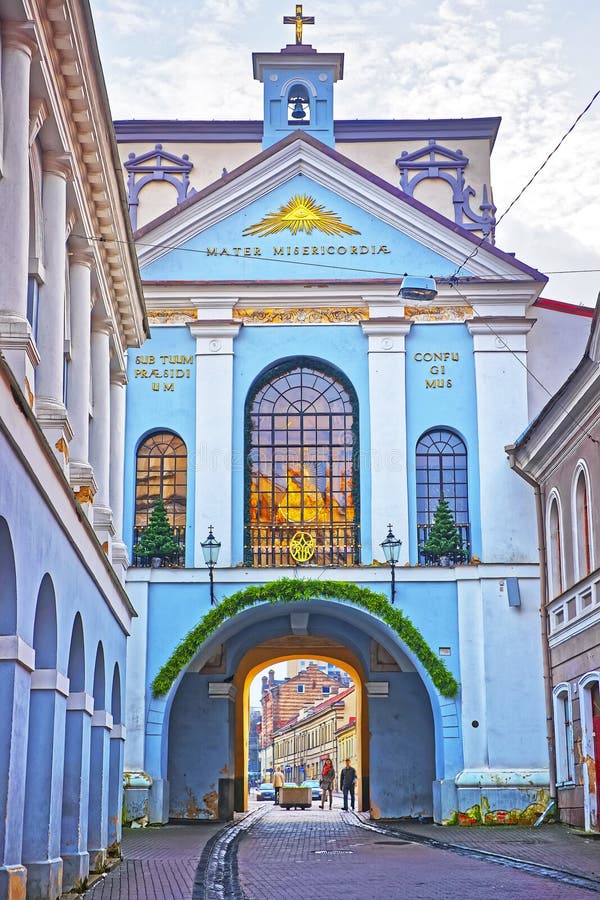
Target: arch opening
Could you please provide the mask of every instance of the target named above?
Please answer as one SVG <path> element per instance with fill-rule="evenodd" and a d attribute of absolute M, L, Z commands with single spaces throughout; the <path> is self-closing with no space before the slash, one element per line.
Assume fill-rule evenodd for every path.
<path fill-rule="evenodd" d="M 371 615 L 342 603 L 315 601 L 260 606 L 241 612 L 225 623 L 203 646 L 183 673 L 164 704 L 160 779 L 169 787 L 168 819 L 230 819 L 234 811 L 248 809 L 248 733 L 250 712 L 249 689 L 255 674 L 276 661 L 303 658 L 331 660 L 350 674 L 358 687 L 357 731 L 360 736 L 360 780 L 358 806 L 376 817 L 433 816 L 433 782 L 448 776 L 439 697 L 416 658 Z M 390 776 L 390 746 L 394 746 L 394 763 Z"/>

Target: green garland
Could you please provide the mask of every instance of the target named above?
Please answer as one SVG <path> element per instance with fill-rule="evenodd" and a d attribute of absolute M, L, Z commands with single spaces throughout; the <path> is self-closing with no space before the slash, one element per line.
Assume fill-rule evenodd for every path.
<path fill-rule="evenodd" d="M 152 685 L 153 697 L 165 696 L 181 671 L 193 658 L 200 647 L 220 626 L 225 620 L 256 604 L 271 603 L 289 603 L 319 598 L 345 601 L 365 609 L 385 622 L 415 654 L 429 674 L 438 691 L 445 697 L 455 697 L 458 691 L 458 684 L 444 664 L 433 652 L 420 632 L 402 612 L 392 606 L 384 595 L 351 583 L 333 581 L 303 580 L 285 578 L 258 587 L 252 586 L 239 591 L 222 600 L 218 605 L 210 610 L 179 644 L 153 680 Z"/>

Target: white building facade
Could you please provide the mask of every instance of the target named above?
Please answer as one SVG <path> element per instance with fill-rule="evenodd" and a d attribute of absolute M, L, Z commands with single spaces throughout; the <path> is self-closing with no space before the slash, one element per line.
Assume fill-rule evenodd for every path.
<path fill-rule="evenodd" d="M 129 559 L 122 536 L 126 348 L 140 345 L 148 331 L 122 182 L 115 171 L 116 145 L 87 0 L 35 4 L 1 1 L 0 6 L 0 583 L 0 713 L 3 724 L 0 740 L 0 896 L 51 898 L 83 881 L 120 843 L 125 694 L 125 648 L 134 610 L 122 586 Z"/>

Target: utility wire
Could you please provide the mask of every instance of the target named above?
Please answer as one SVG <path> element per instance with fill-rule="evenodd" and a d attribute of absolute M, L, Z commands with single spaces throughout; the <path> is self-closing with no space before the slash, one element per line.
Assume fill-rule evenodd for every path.
<path fill-rule="evenodd" d="M 523 195 L 547 164 L 591 107 L 600 94 L 598 89 L 586 106 L 578 115 L 571 125 L 563 135 L 541 164 L 496 221 L 494 226 L 497 226 Z M 469 261 L 477 255 L 479 249 L 487 237 L 487 234 L 481 238 L 477 244 L 455 271 L 450 280 L 452 280 L 459 277 L 461 271 Z"/>
<path fill-rule="evenodd" d="M 589 431 L 579 421 L 573 414 L 543 383 L 528 366 L 526 362 L 508 345 L 504 339 L 490 324 L 490 323 L 475 310 L 468 299 L 459 289 L 454 282 L 451 286 L 467 304 L 471 308 L 474 318 L 479 318 L 488 329 L 504 347 L 517 361 L 525 370 L 530 377 L 536 382 L 551 399 L 555 398 L 558 405 L 566 415 L 577 427 L 581 432 L 595 444 L 600 446 L 600 441 L 591 435 Z"/>

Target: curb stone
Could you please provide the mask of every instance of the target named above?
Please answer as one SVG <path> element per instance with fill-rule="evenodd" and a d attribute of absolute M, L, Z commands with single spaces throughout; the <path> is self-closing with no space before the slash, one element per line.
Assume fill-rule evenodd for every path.
<path fill-rule="evenodd" d="M 549 867 L 535 862 L 520 860 L 513 857 L 475 848 L 470 848 L 429 837 L 417 835 L 411 832 L 374 825 L 362 818 L 360 814 L 352 812 L 358 827 L 373 831 L 387 836 L 422 844 L 456 853 L 468 857 L 493 862 L 533 874 L 576 886 L 595 892 L 600 893 L 600 880 L 575 874 L 567 870 Z"/>
<path fill-rule="evenodd" d="M 237 864 L 237 846 L 240 839 L 254 824 L 266 814 L 267 808 L 260 808 L 250 813 L 240 822 L 227 825 L 209 840 L 204 848 L 197 868 L 193 887 L 192 900 L 243 900 L 243 895 L 239 883 Z"/>

